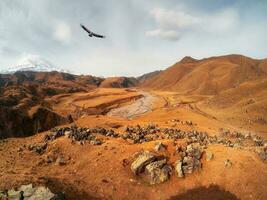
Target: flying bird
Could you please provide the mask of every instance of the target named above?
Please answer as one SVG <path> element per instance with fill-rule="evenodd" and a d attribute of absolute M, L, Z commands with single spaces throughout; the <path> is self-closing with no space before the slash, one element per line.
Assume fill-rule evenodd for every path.
<path fill-rule="evenodd" d="M 87 32 L 90 37 L 94 37 L 92 36 L 100 38 L 105 38 L 105 36 L 97 34 L 91 31 L 83 25 L 81 24 L 79 25 Z"/>

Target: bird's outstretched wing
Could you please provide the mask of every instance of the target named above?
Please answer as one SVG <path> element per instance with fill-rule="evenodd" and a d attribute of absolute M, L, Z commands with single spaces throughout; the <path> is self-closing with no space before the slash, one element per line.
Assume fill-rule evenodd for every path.
<path fill-rule="evenodd" d="M 83 25 L 81 24 L 79 25 L 88 33 L 90 37 L 94 36 L 95 37 L 101 38 L 105 38 L 105 36 L 98 34 L 95 33 L 91 31 Z"/>
<path fill-rule="evenodd" d="M 92 32 L 93 36 L 101 38 L 105 38 L 105 36 L 97 34 Z"/>
<path fill-rule="evenodd" d="M 88 29 L 84 26 L 85 25 L 80 24 L 80 25 L 84 30 L 90 34 L 93 33 Z"/>

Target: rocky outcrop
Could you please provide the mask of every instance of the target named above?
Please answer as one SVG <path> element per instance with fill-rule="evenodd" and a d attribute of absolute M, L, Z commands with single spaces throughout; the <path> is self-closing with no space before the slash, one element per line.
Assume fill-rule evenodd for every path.
<path fill-rule="evenodd" d="M 43 186 L 39 186 L 35 187 L 31 184 L 27 185 L 23 185 L 18 188 L 18 190 L 13 189 L 4 191 L 0 191 L 0 199 L 20 200 L 66 200 L 65 195 L 62 193 L 58 194 L 54 194 L 47 188 Z"/>
<path fill-rule="evenodd" d="M 106 88 L 123 88 L 134 87 L 138 85 L 138 80 L 136 78 L 130 77 L 109 77 L 107 78 L 103 81 L 101 83 L 99 87 Z"/>
<path fill-rule="evenodd" d="M 141 152 L 138 156 L 136 160 L 132 163 L 131 168 L 132 172 L 136 175 L 138 175 L 143 172 L 146 166 L 152 162 L 156 160 L 156 156 L 153 154 L 147 151 L 143 151 L 145 152 Z"/>
<path fill-rule="evenodd" d="M 149 175 L 149 183 L 152 184 L 158 184 L 164 182 L 168 180 L 172 169 L 168 164 L 167 166 L 167 160 L 165 159 L 161 159 L 163 160 L 156 161 L 151 163 L 147 165 L 145 169 L 147 174 Z"/>
<path fill-rule="evenodd" d="M 141 151 L 143 152 L 139 152 L 137 158 L 135 159 L 131 165 L 131 169 L 134 174 L 137 175 L 145 174 L 145 179 L 146 181 L 147 179 L 150 184 L 158 184 L 168 180 L 172 169 L 167 163 L 167 162 L 166 158 L 154 154 L 148 151 Z"/>
<path fill-rule="evenodd" d="M 29 136 L 35 134 L 39 132 L 46 131 L 56 126 L 61 125 L 67 123 L 71 123 L 70 118 L 64 117 L 56 113 L 51 110 L 44 107 L 39 107 L 30 115 L 25 111 L 17 109 L 2 107 L 0 110 L 0 138 L 14 137 Z"/>

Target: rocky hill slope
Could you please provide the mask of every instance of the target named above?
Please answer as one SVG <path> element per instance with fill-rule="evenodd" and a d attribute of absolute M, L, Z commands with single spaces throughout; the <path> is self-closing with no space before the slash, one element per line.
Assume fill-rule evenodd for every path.
<path fill-rule="evenodd" d="M 54 110 L 53 109 L 54 102 L 48 100 L 57 95 L 68 95 L 72 93 L 83 92 L 89 92 L 99 87 L 114 88 L 132 87 L 137 85 L 137 81 L 135 78 L 117 77 L 104 79 L 88 75 L 75 75 L 56 71 L 48 72 L 26 71 L 19 71 L 9 74 L 0 74 L 0 138 L 3 138 L 17 136 L 26 136 L 34 134 L 38 132 L 45 131 L 58 125 L 71 122 L 73 118 L 69 115 L 62 115 Z"/>
<path fill-rule="evenodd" d="M 158 70 L 156 71 L 155 71 L 141 75 L 142 76 L 137 77 L 137 81 L 138 80 L 140 84 L 145 83 L 143 82 L 148 81 L 154 77 L 158 75 L 162 72 L 162 70 Z"/>
<path fill-rule="evenodd" d="M 123 88 L 134 87 L 138 85 L 138 80 L 136 78 L 132 77 L 109 77 L 107 78 L 101 82 L 100 87 L 107 88 Z"/>
<path fill-rule="evenodd" d="M 187 93 L 211 95 L 217 94 L 225 90 L 238 87 L 242 83 L 253 80 L 266 79 L 267 77 L 267 63 L 266 59 L 262 60 L 258 60 L 239 55 L 229 55 L 225 56 L 214 57 L 198 60 L 188 57 L 183 58 L 181 61 L 168 68 L 150 80 L 142 84 L 142 87 L 157 90 L 166 90 Z"/>

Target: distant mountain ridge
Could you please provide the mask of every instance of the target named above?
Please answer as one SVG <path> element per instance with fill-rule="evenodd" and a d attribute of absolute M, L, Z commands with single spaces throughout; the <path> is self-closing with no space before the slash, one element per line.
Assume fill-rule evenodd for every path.
<path fill-rule="evenodd" d="M 162 72 L 162 70 L 158 70 L 156 71 L 155 71 L 141 75 L 142 76 L 137 77 L 137 79 L 140 83 L 144 83 L 144 82 L 149 80 L 156 76 Z"/>
<path fill-rule="evenodd" d="M 31 58 L 24 60 L 22 63 L 15 66 L 9 68 L 5 70 L 1 70 L 0 73 L 1 74 L 12 74 L 16 72 L 28 71 L 39 72 L 50 72 L 55 71 L 69 73 L 69 71 L 68 70 L 64 70 L 56 66 L 55 66 L 48 61 L 44 59 L 40 58 Z"/>
<path fill-rule="evenodd" d="M 262 60 L 250 58 L 242 55 L 232 54 L 234 55 L 229 55 L 206 58 L 198 60 L 187 56 L 182 59 L 178 62 L 158 74 L 142 84 L 140 85 L 144 88 L 156 90 L 165 90 L 185 93 L 189 93 L 209 95 L 214 95 L 228 89 L 238 87 L 239 85 L 248 81 L 263 79 L 267 79 L 267 59 L 262 59 Z"/>

